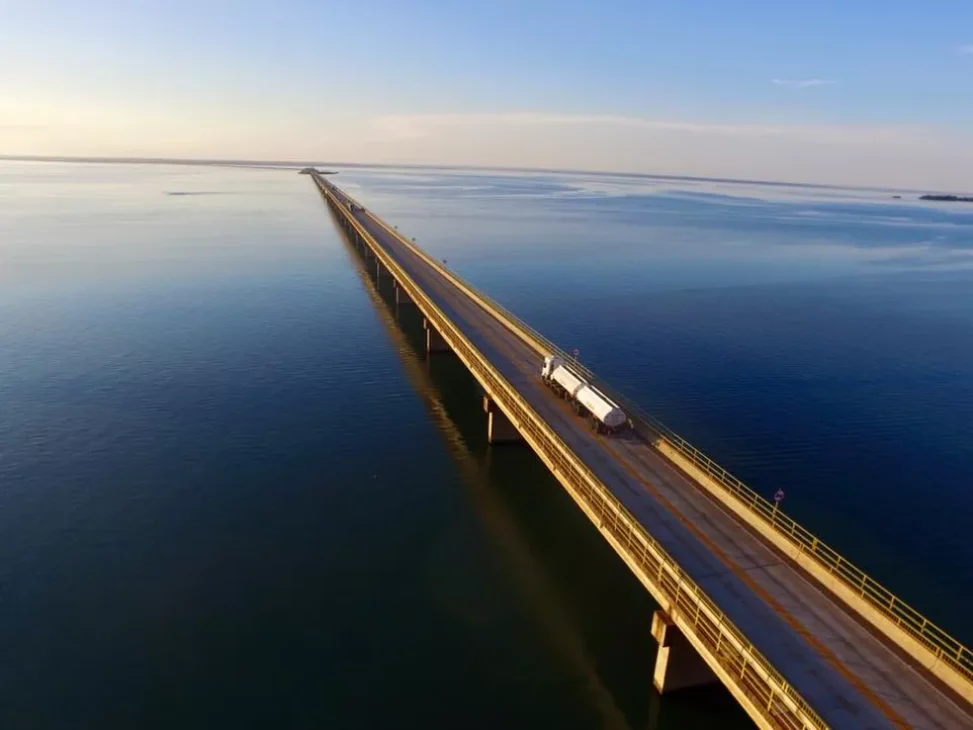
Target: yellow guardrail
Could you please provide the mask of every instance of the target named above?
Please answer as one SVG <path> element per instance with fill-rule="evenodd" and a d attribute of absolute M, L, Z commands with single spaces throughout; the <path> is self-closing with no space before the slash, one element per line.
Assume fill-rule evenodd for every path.
<path fill-rule="evenodd" d="M 462 360 L 591 519 L 637 571 L 656 599 L 704 657 L 709 656 L 716 671 L 740 698 L 751 716 L 763 726 L 791 730 L 829 727 L 826 723 L 681 568 L 641 524 L 573 452 L 412 279 L 408 274 L 343 207 L 327 184 L 315 177 L 315 181 L 337 214 L 365 241 Z M 409 243 L 411 250 L 420 251 Z"/>
<path fill-rule="evenodd" d="M 657 437 L 661 438 L 753 513 L 801 551 L 820 561 L 829 572 L 852 589 L 879 612 L 894 621 L 898 627 L 932 652 L 938 660 L 950 666 L 968 681 L 973 683 L 973 655 L 969 648 L 864 572 L 785 513 L 775 508 L 775 504 L 745 484 L 694 446 L 602 380 L 583 364 L 494 300 L 473 287 L 379 218 L 372 215 L 377 222 L 434 268 L 492 313 L 541 355 L 556 354 L 561 356 L 629 414 L 634 424 L 640 424 Z"/>
<path fill-rule="evenodd" d="M 603 381 L 582 364 L 578 364 L 578 370 L 588 379 L 657 437 L 663 439 L 690 462 L 798 549 L 819 561 L 830 573 L 856 592 L 875 609 L 895 622 L 896 626 L 933 652 L 938 660 L 949 665 L 969 681 L 973 681 L 973 655 L 969 648 L 888 589 L 777 507 L 775 503 L 756 492 L 685 439 L 670 429 Z M 573 361 L 573 357 L 528 328 L 545 350 Z M 520 320 L 514 319 L 518 326 L 527 327 Z"/>

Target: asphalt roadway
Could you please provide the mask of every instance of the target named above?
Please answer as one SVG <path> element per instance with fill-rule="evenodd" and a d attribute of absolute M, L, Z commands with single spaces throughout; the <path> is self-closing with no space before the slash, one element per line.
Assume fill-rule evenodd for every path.
<path fill-rule="evenodd" d="M 587 466 L 614 494 L 740 630 L 832 728 L 855 730 L 895 727 L 938 728 L 973 728 L 971 710 L 944 693 L 926 674 L 901 657 L 886 640 L 866 629 L 842 606 L 743 525 L 703 489 L 670 464 L 656 449 L 632 432 L 613 437 L 598 435 L 541 381 L 539 356 L 514 334 L 379 224 L 370 212 L 356 211 L 353 215 L 522 396 Z"/>

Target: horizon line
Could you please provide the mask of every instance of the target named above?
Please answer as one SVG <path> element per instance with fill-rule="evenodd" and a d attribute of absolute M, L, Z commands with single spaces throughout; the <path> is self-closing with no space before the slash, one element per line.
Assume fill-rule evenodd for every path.
<path fill-rule="evenodd" d="M 323 161 L 263 160 L 214 158 L 175 158 L 153 157 L 28 155 L 14 155 L 0 154 L 0 161 L 85 163 L 92 164 L 158 164 L 270 168 L 275 169 L 286 169 L 309 167 L 401 169 L 417 169 L 462 170 L 556 174 L 595 175 L 604 177 L 643 178 L 679 181 L 696 181 L 819 189 L 876 191 L 881 192 L 918 192 L 949 193 L 944 190 L 930 190 L 923 188 L 908 188 L 865 186 L 744 178 L 711 177 L 703 176 L 611 171 L 592 169 L 530 167 L 421 163 L 366 163 Z"/>

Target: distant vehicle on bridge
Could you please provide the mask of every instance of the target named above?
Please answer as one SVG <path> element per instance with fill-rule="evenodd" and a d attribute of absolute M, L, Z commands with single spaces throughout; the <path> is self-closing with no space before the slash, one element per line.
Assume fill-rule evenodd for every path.
<path fill-rule="evenodd" d="M 629 419 L 623 410 L 592 386 L 569 369 L 561 356 L 549 355 L 545 357 L 541 375 L 545 382 L 561 397 L 571 402 L 576 413 L 585 416 L 589 423 L 597 432 L 614 433 L 622 429 Z"/>

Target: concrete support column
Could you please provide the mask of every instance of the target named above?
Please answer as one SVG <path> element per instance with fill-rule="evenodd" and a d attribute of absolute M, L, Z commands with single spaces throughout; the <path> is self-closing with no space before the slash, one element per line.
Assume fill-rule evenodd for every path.
<path fill-rule="evenodd" d="M 665 612 L 658 610 L 653 613 L 652 634 L 659 644 L 653 676 L 653 683 L 657 691 L 661 694 L 683 689 L 717 683 L 718 679 L 684 635 L 674 624 Z"/>
<path fill-rule="evenodd" d="M 414 304 L 412 299 L 406 291 L 397 283 L 395 289 L 396 295 L 396 305 L 405 304 Z"/>
<path fill-rule="evenodd" d="M 449 352 L 450 348 L 442 336 L 428 320 L 424 318 L 423 323 L 426 334 L 426 347 L 427 353 Z"/>
<path fill-rule="evenodd" d="M 488 416 L 487 427 L 488 443 L 492 444 L 505 443 L 518 443 L 523 442 L 523 438 L 516 428 L 488 395 L 483 395 L 483 407 Z"/>
<path fill-rule="evenodd" d="M 380 279 L 383 272 L 383 268 L 381 263 L 376 257 L 376 279 Z"/>

